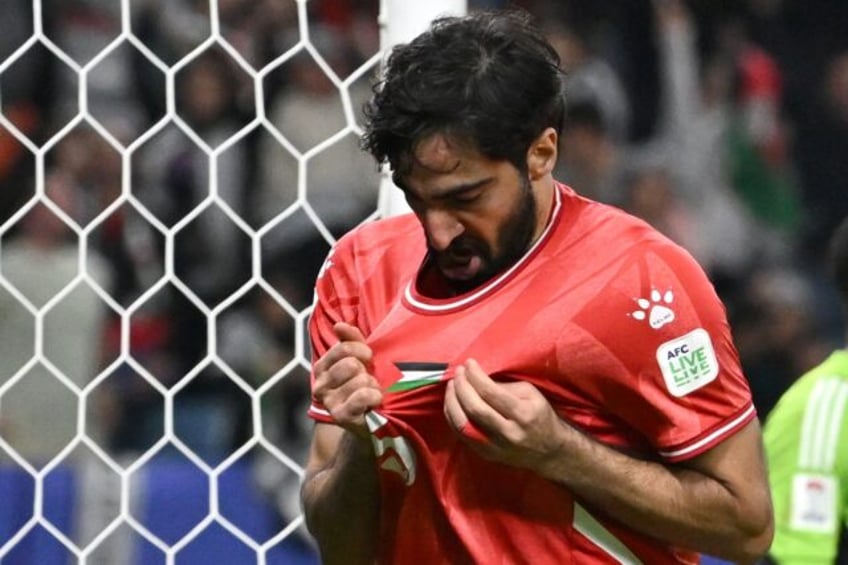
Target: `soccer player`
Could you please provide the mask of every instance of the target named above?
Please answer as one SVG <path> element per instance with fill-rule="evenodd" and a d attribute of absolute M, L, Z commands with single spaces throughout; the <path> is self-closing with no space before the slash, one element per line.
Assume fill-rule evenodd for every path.
<path fill-rule="evenodd" d="M 819 564 L 848 563 L 848 547 L 839 547 L 840 536 L 844 536 L 848 522 L 848 398 L 848 349 L 836 350 L 822 363 L 801 377 L 784 393 L 766 421 L 764 435 L 775 514 L 775 539 L 769 555 L 778 565 Z M 845 310 L 848 314 L 848 218 L 833 233 L 829 251 L 830 266 Z"/>
<path fill-rule="evenodd" d="M 765 552 L 772 536 L 772 518 L 759 427 L 722 306 L 705 274 L 687 253 L 640 220 L 581 196 L 552 177 L 563 113 L 562 76 L 555 53 L 523 13 L 499 12 L 436 20 L 427 32 L 391 52 L 382 81 L 367 108 L 364 144 L 378 162 L 388 162 L 413 212 L 363 225 L 338 240 L 318 277 L 310 333 L 314 353 L 311 416 L 317 421 L 302 488 L 305 517 L 325 563 L 436 564 L 696 563 L 700 552 L 749 563 Z"/>

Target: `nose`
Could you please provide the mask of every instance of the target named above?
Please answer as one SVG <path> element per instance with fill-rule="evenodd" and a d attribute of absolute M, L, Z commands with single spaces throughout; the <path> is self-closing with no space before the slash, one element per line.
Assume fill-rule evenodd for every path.
<path fill-rule="evenodd" d="M 443 251 L 450 245 L 452 241 L 464 231 L 464 227 L 461 222 L 448 211 L 435 209 L 426 210 L 422 215 L 422 224 L 430 244 L 436 251 Z"/>

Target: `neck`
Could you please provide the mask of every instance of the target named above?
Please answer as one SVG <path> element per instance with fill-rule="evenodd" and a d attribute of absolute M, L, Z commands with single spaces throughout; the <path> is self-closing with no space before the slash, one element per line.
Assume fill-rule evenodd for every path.
<path fill-rule="evenodd" d="M 549 222 L 554 203 L 554 192 L 556 188 L 554 180 L 552 176 L 549 175 L 532 184 L 532 189 L 536 199 L 536 216 L 535 221 L 536 225 L 531 240 L 530 245 L 536 242 L 543 233 Z"/>

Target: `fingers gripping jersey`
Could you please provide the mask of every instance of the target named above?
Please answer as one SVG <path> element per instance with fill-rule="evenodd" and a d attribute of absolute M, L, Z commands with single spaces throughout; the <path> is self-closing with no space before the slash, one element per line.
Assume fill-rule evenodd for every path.
<path fill-rule="evenodd" d="M 340 319 L 360 327 L 374 353 L 374 374 L 386 391 L 383 405 L 369 417 L 382 478 L 381 563 L 696 563 L 697 555 L 666 546 L 608 518 L 604 509 L 582 507 L 565 489 L 526 471 L 484 461 L 458 441 L 443 415 L 444 385 L 457 365 L 474 357 L 494 379 L 529 381 L 544 393 L 561 417 L 602 442 L 641 458 L 681 461 L 704 452 L 744 426 L 755 416 L 747 384 L 741 372 L 722 306 L 704 273 L 689 255 L 642 222 L 616 209 L 581 198 L 559 185 L 553 215 L 543 236 L 514 267 L 478 289 L 450 300 L 434 300 L 419 294 L 414 281 L 427 251 L 420 226 L 413 216 L 397 217 L 362 226 L 338 242 L 316 284 L 316 302 L 309 328 L 316 360 L 336 341 L 331 325 Z M 323 407 L 313 402 L 309 415 L 321 421 L 333 421 Z"/>

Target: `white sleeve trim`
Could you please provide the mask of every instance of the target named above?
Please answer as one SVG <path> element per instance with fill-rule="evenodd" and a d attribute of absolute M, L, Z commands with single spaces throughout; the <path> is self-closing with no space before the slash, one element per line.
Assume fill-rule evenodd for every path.
<path fill-rule="evenodd" d="M 660 455 L 666 458 L 677 458 L 699 450 L 704 446 L 713 442 L 730 431 L 739 426 L 739 424 L 750 417 L 755 410 L 754 406 L 750 405 L 747 410 L 731 421 L 696 442 L 676 450 L 668 451 L 659 451 Z"/>

